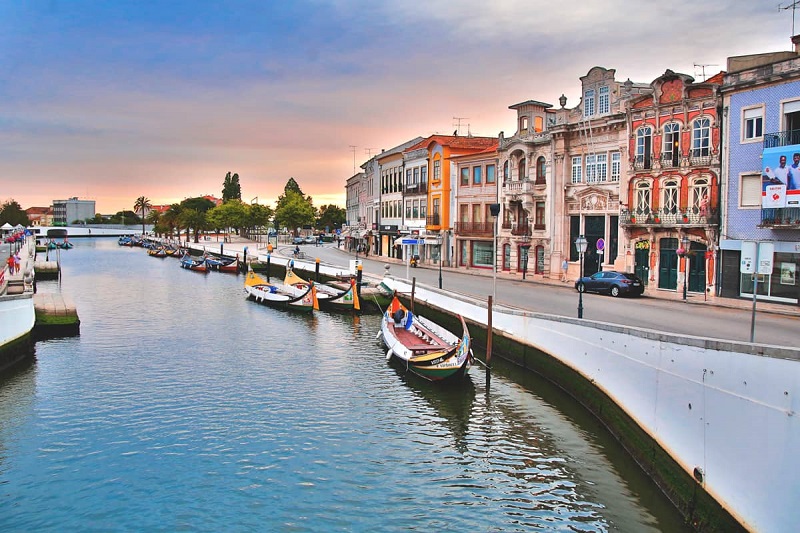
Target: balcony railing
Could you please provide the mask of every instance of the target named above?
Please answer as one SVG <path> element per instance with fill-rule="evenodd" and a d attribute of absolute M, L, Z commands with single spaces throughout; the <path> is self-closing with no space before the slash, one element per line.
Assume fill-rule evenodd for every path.
<path fill-rule="evenodd" d="M 432 215 L 428 215 L 426 218 L 426 225 L 429 226 L 439 226 L 440 224 L 440 215 L 438 214 L 434 214 Z"/>
<path fill-rule="evenodd" d="M 623 226 L 656 226 L 697 225 L 706 226 L 719 224 L 719 214 L 717 208 L 709 208 L 702 212 L 696 206 L 685 211 L 671 212 L 659 212 L 658 210 L 646 211 L 637 211 L 621 210 L 619 222 Z"/>
<path fill-rule="evenodd" d="M 796 207 L 790 208 L 763 208 L 761 211 L 761 220 L 760 227 L 778 229 L 800 229 L 800 208 Z"/>
<path fill-rule="evenodd" d="M 491 236 L 493 233 L 493 222 L 456 222 L 454 228 L 456 234 L 466 236 Z"/>
<path fill-rule="evenodd" d="M 515 236 L 531 236 L 531 226 L 526 223 L 519 223 L 517 224 L 513 224 L 511 230 L 511 234 Z"/>
<path fill-rule="evenodd" d="M 651 153 L 646 155 L 636 155 L 634 161 L 634 168 L 638 170 L 648 169 L 652 169 L 652 163 L 653 157 Z"/>
<path fill-rule="evenodd" d="M 420 182 L 418 183 L 405 184 L 405 192 L 413 194 L 414 193 L 427 193 L 427 182 Z"/>
<path fill-rule="evenodd" d="M 678 168 L 680 159 L 678 152 L 666 152 L 661 155 L 661 160 L 660 160 L 662 168 Z"/>
<path fill-rule="evenodd" d="M 689 161 L 690 165 L 695 166 L 705 166 L 709 165 L 712 161 L 712 156 L 708 154 L 704 154 L 700 151 L 690 153 Z"/>
<path fill-rule="evenodd" d="M 785 131 L 766 134 L 764 136 L 764 148 L 769 148 L 786 146 L 800 144 L 800 130 L 791 130 L 789 131 Z"/>

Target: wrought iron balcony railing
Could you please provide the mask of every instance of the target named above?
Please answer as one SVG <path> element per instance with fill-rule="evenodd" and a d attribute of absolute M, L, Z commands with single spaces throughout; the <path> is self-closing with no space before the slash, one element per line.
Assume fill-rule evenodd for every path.
<path fill-rule="evenodd" d="M 764 148 L 769 148 L 793 145 L 800 144 L 800 130 L 788 130 L 790 131 L 785 131 L 770 133 L 764 135 Z"/>
<path fill-rule="evenodd" d="M 761 211 L 761 220 L 760 227 L 778 229 L 800 229 L 800 208 L 796 207 L 790 208 L 763 208 Z"/>
<path fill-rule="evenodd" d="M 493 222 L 456 222 L 454 226 L 454 230 L 457 235 L 468 236 L 491 236 L 493 233 Z"/>

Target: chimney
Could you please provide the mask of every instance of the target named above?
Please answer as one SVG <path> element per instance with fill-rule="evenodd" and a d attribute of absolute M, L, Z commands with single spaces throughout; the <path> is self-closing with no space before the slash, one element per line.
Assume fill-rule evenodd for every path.
<path fill-rule="evenodd" d="M 791 40 L 794 45 L 794 50 L 796 54 L 800 55 L 800 34 L 792 37 Z"/>

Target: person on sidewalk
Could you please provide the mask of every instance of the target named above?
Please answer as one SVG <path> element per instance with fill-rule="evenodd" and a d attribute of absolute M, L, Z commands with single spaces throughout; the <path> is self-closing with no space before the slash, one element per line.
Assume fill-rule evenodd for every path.
<path fill-rule="evenodd" d="M 568 281 L 567 276 L 568 266 L 568 262 L 566 258 L 562 261 L 561 269 L 562 271 L 561 280 L 562 282 L 566 282 Z"/>

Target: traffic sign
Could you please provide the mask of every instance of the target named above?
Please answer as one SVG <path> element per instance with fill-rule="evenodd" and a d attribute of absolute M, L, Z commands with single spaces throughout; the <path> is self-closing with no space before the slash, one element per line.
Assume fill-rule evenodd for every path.
<path fill-rule="evenodd" d="M 603 238 L 598 238 L 597 242 L 596 243 L 596 248 L 598 251 L 602 251 L 604 248 L 605 242 Z"/>

